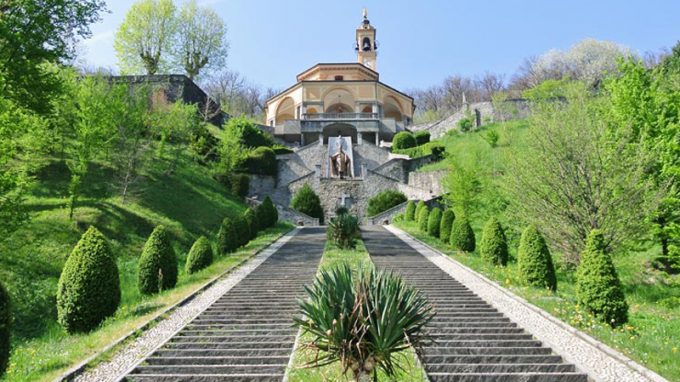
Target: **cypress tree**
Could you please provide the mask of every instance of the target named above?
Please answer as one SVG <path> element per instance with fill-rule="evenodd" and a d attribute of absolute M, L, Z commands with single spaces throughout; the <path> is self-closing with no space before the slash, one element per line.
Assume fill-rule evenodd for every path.
<path fill-rule="evenodd" d="M 440 239 L 447 243 L 449 242 L 452 225 L 455 219 L 455 215 L 452 209 L 446 209 L 443 213 L 442 218 L 440 224 Z"/>
<path fill-rule="evenodd" d="M 581 255 L 581 262 L 577 271 L 577 302 L 589 311 L 596 317 L 614 327 L 618 326 L 628 321 L 628 308 L 620 281 L 611 258 L 605 247 L 603 233 L 598 230 L 594 230 L 589 234 L 584 252 Z"/>
<path fill-rule="evenodd" d="M 187 274 L 191 274 L 203 269 L 212 264 L 213 258 L 212 248 L 209 241 L 205 236 L 201 236 L 195 241 L 190 250 L 186 262 L 185 269 Z"/>
<path fill-rule="evenodd" d="M 273 226 L 277 223 L 278 219 L 278 212 L 272 201 L 268 195 L 261 204 L 260 206 L 263 210 L 262 216 L 264 217 L 265 221 L 265 227 L 263 228 L 268 228 Z M 259 214 L 257 218 L 260 218 Z"/>
<path fill-rule="evenodd" d="M 228 217 L 223 220 L 217 237 L 218 245 L 217 245 L 219 254 L 222 255 L 230 253 L 235 251 L 240 245 L 240 241 L 238 237 L 239 232 L 237 225 L 236 219 Z M 265 211 L 262 207 L 261 211 Z M 264 216 L 263 219 L 267 219 Z"/>
<path fill-rule="evenodd" d="M 410 199 L 407 203 L 404 218 L 407 221 L 414 221 L 415 219 L 415 212 L 416 208 L 415 203 L 411 200 Z"/>
<path fill-rule="evenodd" d="M 174 250 L 171 245 L 169 234 L 164 226 L 159 225 L 152 232 L 144 246 L 139 262 L 138 286 L 141 294 L 154 294 L 164 290 L 171 289 L 176 285 L 177 279 L 177 260 Z"/>
<path fill-rule="evenodd" d="M 121 298 L 120 281 L 117 265 L 104 236 L 95 227 L 90 227 L 83 235 L 68 258 L 65 264 L 59 279 L 57 293 L 57 303 L 58 321 L 68 333 L 87 332 L 97 327 L 102 321 L 116 312 Z"/>
<path fill-rule="evenodd" d="M 429 235 L 436 238 L 439 238 L 441 220 L 442 218 L 442 212 L 440 208 L 436 207 L 432 209 L 429 215 L 428 221 L 428 225 L 427 230 Z"/>
<path fill-rule="evenodd" d="M 248 226 L 250 234 L 250 238 L 251 240 L 256 237 L 259 230 L 259 224 L 257 220 L 257 216 L 255 212 L 252 208 L 249 208 L 245 211 L 243 216 Z"/>
<path fill-rule="evenodd" d="M 420 209 L 420 210 L 418 214 L 418 226 L 420 231 L 425 233 L 427 232 L 428 224 L 429 213 L 429 209 L 426 205 Z"/>
<path fill-rule="evenodd" d="M 11 339 L 10 333 L 11 325 L 11 308 L 9 295 L 2 284 L 0 284 L 0 378 L 8 366 L 10 353 Z"/>
<path fill-rule="evenodd" d="M 529 285 L 545 288 L 555 291 L 557 287 L 555 272 L 550 252 L 543 237 L 533 224 L 526 228 L 521 237 L 517 257 L 518 266 L 521 276 L 526 282 Z"/>
<path fill-rule="evenodd" d="M 233 220 L 236 226 L 238 243 L 238 247 L 246 245 L 250 240 L 251 234 L 249 225 L 247 221 L 244 216 L 238 216 Z"/>
<path fill-rule="evenodd" d="M 464 216 L 460 216 L 455 219 L 452 226 L 450 237 L 450 244 L 456 249 L 467 252 L 474 252 L 476 245 L 476 241 L 474 233 L 468 219 Z"/>
<path fill-rule="evenodd" d="M 505 233 L 501 224 L 495 217 L 491 217 L 484 228 L 480 245 L 480 254 L 483 259 L 495 265 L 505 266 L 507 264 L 508 256 L 508 250 Z"/>
<path fill-rule="evenodd" d="M 420 215 L 420 211 L 424 208 L 427 208 L 427 206 L 424 201 L 423 202 L 422 200 L 417 203 L 414 216 L 414 220 L 417 222 Z"/>

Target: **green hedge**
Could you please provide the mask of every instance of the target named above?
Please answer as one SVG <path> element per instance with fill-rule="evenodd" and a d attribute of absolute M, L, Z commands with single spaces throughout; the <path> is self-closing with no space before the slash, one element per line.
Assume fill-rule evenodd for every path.
<path fill-rule="evenodd" d="M 195 241 L 190 250 L 186 261 L 185 270 L 188 275 L 199 271 L 207 267 L 212 264 L 213 258 L 212 248 L 209 241 L 205 236 L 201 236 Z"/>
<path fill-rule="evenodd" d="M 368 200 L 368 205 L 367 212 L 368 216 L 374 216 L 389 209 L 394 207 L 407 201 L 407 196 L 400 191 L 391 189 L 380 192 Z"/>
<path fill-rule="evenodd" d="M 3 285 L 0 282 L 0 377 L 3 375 L 9 363 L 11 344 L 11 324 L 12 320 L 11 309 L 11 304 L 9 295 Z"/>
<path fill-rule="evenodd" d="M 424 131 L 418 131 L 414 133 L 414 137 L 416 141 L 416 145 L 419 146 L 423 145 L 429 142 L 430 142 L 430 136 L 431 138 L 430 132 L 426 131 L 422 130 Z"/>
<path fill-rule="evenodd" d="M 241 163 L 237 166 L 237 170 L 251 174 L 255 174 L 275 176 L 278 169 L 275 151 L 268 147 L 258 147 L 250 152 L 243 158 Z"/>
<path fill-rule="evenodd" d="M 453 223 L 455 219 L 455 215 L 452 209 L 447 209 L 442 213 L 442 218 L 440 224 L 440 231 L 439 229 L 440 234 L 439 238 L 443 241 L 448 243 L 450 239 L 450 235 Z"/>
<path fill-rule="evenodd" d="M 392 151 L 406 149 L 411 148 L 416 146 L 416 140 L 412 133 L 405 131 L 397 133 L 393 138 L 392 145 Z"/>
<path fill-rule="evenodd" d="M 171 244 L 169 234 L 164 226 L 159 225 L 152 232 L 144 246 L 139 262 L 138 286 L 141 294 L 154 294 L 164 290 L 172 289 L 176 285 L 178 272 L 176 256 Z"/>
<path fill-rule="evenodd" d="M 228 120 L 224 127 L 225 134 L 230 136 L 241 145 L 245 147 L 254 148 L 262 146 L 270 147 L 275 145 L 273 137 L 267 132 L 260 129 L 254 121 L 244 117 L 235 117 Z"/>
<path fill-rule="evenodd" d="M 557 281 L 551 255 L 546 243 L 543 237 L 535 226 L 531 225 L 526 228 L 522 234 L 518 251 L 517 258 L 519 273 L 528 285 L 551 289 L 553 291 L 557 289 Z"/>
<path fill-rule="evenodd" d="M 418 158 L 430 155 L 432 155 L 432 160 L 437 161 L 441 160 L 444 156 L 445 146 L 439 142 L 435 141 L 411 148 L 396 150 L 391 150 L 398 154 L 402 154 L 407 155 L 412 158 Z"/>
<path fill-rule="evenodd" d="M 467 252 L 474 252 L 476 245 L 476 241 L 474 233 L 468 219 L 464 216 L 460 216 L 455 219 L 452 225 L 449 243 L 456 249 Z"/>
<path fill-rule="evenodd" d="M 439 238 L 440 228 L 442 216 L 442 212 L 440 208 L 434 207 L 431 211 L 428 218 L 428 226 L 427 231 L 430 236 L 437 238 Z"/>
<path fill-rule="evenodd" d="M 491 217 L 484 228 L 480 245 L 480 254 L 483 259 L 492 264 L 504 266 L 507 264 L 508 256 L 508 249 L 505 234 L 502 226 L 498 220 L 494 217 Z"/>
<path fill-rule="evenodd" d="M 426 205 L 420 209 L 418 213 L 418 220 L 417 220 L 420 231 L 425 233 L 427 232 L 429 215 L 429 209 Z"/>
<path fill-rule="evenodd" d="M 319 219 L 320 223 L 323 223 L 324 219 L 324 215 L 319 196 L 315 193 L 309 184 L 305 183 L 294 195 L 291 201 L 290 207 L 311 217 Z"/>
<path fill-rule="evenodd" d="M 102 321 L 116 312 L 121 298 L 120 279 L 115 259 L 105 238 L 96 228 L 90 227 L 83 235 L 66 261 L 59 279 L 56 299 L 57 305 L 58 321 L 68 333 L 88 332 L 97 327 Z"/>
<path fill-rule="evenodd" d="M 413 200 L 409 201 L 408 202 L 406 208 L 404 217 L 406 221 L 413 221 L 415 220 L 416 206 Z"/>

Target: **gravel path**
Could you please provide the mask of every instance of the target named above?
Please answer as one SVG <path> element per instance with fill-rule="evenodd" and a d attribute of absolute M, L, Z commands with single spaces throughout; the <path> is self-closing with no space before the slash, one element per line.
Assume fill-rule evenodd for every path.
<path fill-rule="evenodd" d="M 564 357 L 567 362 L 572 363 L 594 380 L 604 382 L 642 382 L 647 381 L 662 382 L 667 381 L 663 377 L 640 365 L 617 351 L 558 320 L 544 311 L 530 304 L 483 276 L 419 241 L 394 226 L 386 226 L 386 228 L 443 270 L 519 325 Z"/>

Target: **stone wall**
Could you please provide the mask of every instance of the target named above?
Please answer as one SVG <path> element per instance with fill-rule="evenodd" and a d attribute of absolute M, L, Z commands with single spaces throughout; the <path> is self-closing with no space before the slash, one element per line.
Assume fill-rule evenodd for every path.
<path fill-rule="evenodd" d="M 445 193 L 443 181 L 449 171 L 446 170 L 437 170 L 439 171 L 423 172 L 412 172 L 409 174 L 408 183 L 411 186 L 416 188 L 429 190 L 431 194 L 440 195 Z"/>
<path fill-rule="evenodd" d="M 288 222 L 298 226 L 319 226 L 319 219 L 311 217 L 303 213 L 277 203 L 273 203 L 277 209 L 279 220 Z M 246 203 L 250 206 L 254 208 L 261 204 L 263 201 L 253 198 L 246 198 Z"/>

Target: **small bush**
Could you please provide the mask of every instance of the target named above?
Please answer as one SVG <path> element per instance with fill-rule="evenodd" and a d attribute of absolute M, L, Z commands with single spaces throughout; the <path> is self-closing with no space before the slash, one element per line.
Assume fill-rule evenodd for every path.
<path fill-rule="evenodd" d="M 423 208 L 427 208 L 427 206 L 424 201 L 420 200 L 416 206 L 414 218 L 415 221 L 418 221 L 418 219 L 420 212 Z"/>
<path fill-rule="evenodd" d="M 185 269 L 187 274 L 191 274 L 199 271 L 207 267 L 212 264 L 213 258 L 212 248 L 209 241 L 205 236 L 201 236 L 195 241 L 190 250 L 186 262 Z"/>
<path fill-rule="evenodd" d="M 415 201 L 409 201 L 406 206 L 404 217 L 405 221 L 414 221 L 415 219 L 416 206 L 414 202 Z"/>
<path fill-rule="evenodd" d="M 531 225 L 525 229 L 521 237 L 517 256 L 518 268 L 521 276 L 525 281 L 529 285 L 556 290 L 557 284 L 554 268 L 550 252 L 543 237 L 535 226 Z"/>
<path fill-rule="evenodd" d="M 11 345 L 11 313 L 10 297 L 2 284 L 0 284 L 0 376 L 2 376 L 8 365 L 9 361 Z"/>
<path fill-rule="evenodd" d="M 57 303 L 58 321 L 68 333 L 88 332 L 95 328 L 106 318 L 113 315 L 116 311 L 120 302 L 121 294 L 119 274 L 115 259 L 105 238 L 96 228 L 90 227 L 83 235 L 66 261 L 58 282 Z"/>
<path fill-rule="evenodd" d="M 508 249 L 505 234 L 502 226 L 498 220 L 494 217 L 491 217 L 484 228 L 480 245 L 480 254 L 483 259 L 492 264 L 504 266 L 507 264 L 508 256 Z"/>
<path fill-rule="evenodd" d="M 429 142 L 430 142 L 430 133 L 427 131 L 422 130 L 424 131 L 418 131 L 414 133 L 414 137 L 416 141 L 416 145 L 418 146 L 423 145 Z"/>
<path fill-rule="evenodd" d="M 581 255 L 581 262 L 576 273 L 577 285 L 577 302 L 584 307 L 596 317 L 614 327 L 618 326 L 628 321 L 628 308 L 620 281 L 610 256 L 605 249 L 603 234 L 598 230 L 593 230 L 588 237 L 585 250 Z"/>
<path fill-rule="evenodd" d="M 428 226 L 427 231 L 430 236 L 437 238 L 439 238 L 441 221 L 442 217 L 442 212 L 440 208 L 434 207 L 430 213 L 428 219 Z"/>
<path fill-rule="evenodd" d="M 489 130 L 481 137 L 491 146 L 489 147 L 493 148 L 497 147 L 497 144 L 500 137 L 499 136 L 498 132 L 495 130 Z"/>
<path fill-rule="evenodd" d="M 344 249 L 350 248 L 354 248 L 356 240 L 360 235 L 359 224 L 358 218 L 354 215 L 348 213 L 339 215 L 329 221 L 327 232 L 327 238 L 337 246 Z"/>
<path fill-rule="evenodd" d="M 407 197 L 400 191 L 391 189 L 380 192 L 368 200 L 368 205 L 367 212 L 368 216 L 374 216 L 391 208 L 403 203 L 407 201 Z"/>
<path fill-rule="evenodd" d="M 205 124 L 199 124 L 199 126 L 191 133 L 189 147 L 190 151 L 198 162 L 204 164 L 217 161 L 219 158 L 218 151 L 219 139 L 212 134 L 208 129 Z"/>
<path fill-rule="evenodd" d="M 268 147 L 258 147 L 247 154 L 243 160 L 238 166 L 238 170 L 252 174 L 276 176 L 278 168 L 275 151 Z"/>
<path fill-rule="evenodd" d="M 344 206 L 340 206 L 336 208 L 335 213 L 336 217 L 338 215 L 348 214 L 349 213 L 349 209 Z"/>
<path fill-rule="evenodd" d="M 467 252 L 474 252 L 476 245 L 476 241 L 474 233 L 468 219 L 464 215 L 456 218 L 453 222 L 449 241 L 452 246 L 456 249 Z"/>
<path fill-rule="evenodd" d="M 467 117 L 458 121 L 458 125 L 459 129 L 463 132 L 467 132 L 471 129 L 473 124 L 472 119 L 471 117 Z"/>
<path fill-rule="evenodd" d="M 453 223 L 455 219 L 455 215 L 452 209 L 447 209 L 442 213 L 442 218 L 440 224 L 440 236 L 439 236 L 441 240 L 448 243 L 450 239 L 450 235 Z"/>
<path fill-rule="evenodd" d="M 245 174 L 241 174 L 237 173 L 230 176 L 230 188 L 233 195 L 242 198 L 247 197 L 249 190 L 250 177 Z"/>
<path fill-rule="evenodd" d="M 264 200 L 258 207 L 256 210 L 257 217 L 260 223 L 263 224 L 263 229 L 266 228 L 273 227 L 277 223 L 278 219 L 278 211 L 268 195 Z"/>
<path fill-rule="evenodd" d="M 427 232 L 429 215 L 429 209 L 427 206 L 423 206 L 425 207 L 421 208 L 418 214 L 418 221 L 417 219 L 419 229 L 420 231 L 425 233 Z"/>
<path fill-rule="evenodd" d="M 238 241 L 238 247 L 246 245 L 250 240 L 252 234 L 250 228 L 248 221 L 246 220 L 244 216 L 238 216 L 233 219 L 236 228 Z"/>
<path fill-rule="evenodd" d="M 173 288 L 176 284 L 177 280 L 177 262 L 175 252 L 171 245 L 169 234 L 163 225 L 159 225 L 152 232 L 144 246 L 139 262 L 138 286 L 141 294 L 152 294 Z"/>
<path fill-rule="evenodd" d="M 239 231 L 237 225 L 236 219 L 230 218 L 232 217 L 228 217 L 223 220 L 218 233 L 217 239 L 218 243 L 218 253 L 222 255 L 234 252 L 240 245 L 240 240 L 238 237 Z"/>
<path fill-rule="evenodd" d="M 323 223 L 324 213 L 323 215 L 323 210 L 319 196 L 315 193 L 309 184 L 305 183 L 294 195 L 291 201 L 291 208 L 301 212 L 311 217 L 319 219 L 320 223 Z"/>
<path fill-rule="evenodd" d="M 249 228 L 250 240 L 254 239 L 257 235 L 260 226 L 258 220 L 257 214 L 253 208 L 249 208 L 245 211 L 243 216 Z"/>
<path fill-rule="evenodd" d="M 397 150 L 401 150 L 411 148 L 416 146 L 416 140 L 412 133 L 405 131 L 403 131 L 396 134 L 393 139 L 392 144 L 392 151 Z"/>

